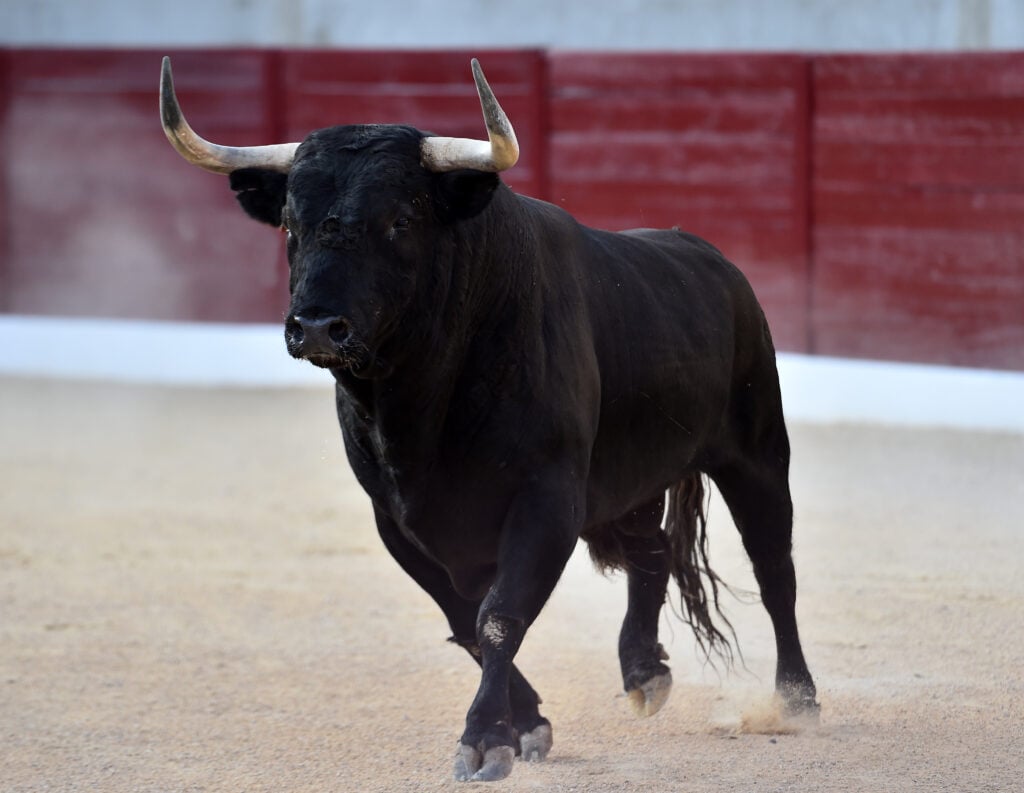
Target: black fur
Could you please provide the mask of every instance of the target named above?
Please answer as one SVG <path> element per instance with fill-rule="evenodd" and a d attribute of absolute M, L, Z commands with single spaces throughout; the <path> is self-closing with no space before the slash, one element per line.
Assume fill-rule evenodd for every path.
<path fill-rule="evenodd" d="M 285 202 L 287 175 L 260 169 L 249 168 L 235 171 L 229 175 L 230 188 L 236 192 L 236 198 L 244 211 L 256 220 L 279 228 L 282 224 L 281 212 Z"/>

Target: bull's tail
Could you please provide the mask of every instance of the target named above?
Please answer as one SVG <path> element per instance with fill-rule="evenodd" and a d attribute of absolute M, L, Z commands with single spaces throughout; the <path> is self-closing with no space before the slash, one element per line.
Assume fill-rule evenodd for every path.
<path fill-rule="evenodd" d="M 708 541 L 706 527 L 705 489 L 702 475 L 697 471 L 669 489 L 665 526 L 670 552 L 670 570 L 678 585 L 681 597 L 681 617 L 690 626 L 701 649 L 708 659 L 716 655 L 729 667 L 733 662 L 733 647 L 736 643 L 736 635 L 732 625 L 722 612 L 719 603 L 720 588 L 729 588 L 708 564 Z M 712 618 L 712 611 L 716 612 L 727 633 L 720 629 Z"/>

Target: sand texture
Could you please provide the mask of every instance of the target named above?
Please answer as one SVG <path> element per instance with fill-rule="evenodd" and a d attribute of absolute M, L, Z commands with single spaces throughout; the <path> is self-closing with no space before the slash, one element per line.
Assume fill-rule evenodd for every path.
<path fill-rule="evenodd" d="M 5 379 L 0 391 L 0 791 L 466 791 L 450 779 L 457 740 L 479 676 L 467 654 L 445 642 L 447 627 L 438 609 L 392 562 L 376 537 L 368 502 L 347 470 L 329 388 L 269 391 L 181 389 Z M 771 703 L 775 643 L 761 605 L 725 598 L 747 665 L 728 674 L 702 663 L 686 628 L 666 609 L 661 630 L 676 682 L 667 705 L 650 719 L 637 719 L 621 688 L 615 647 L 625 602 L 625 581 L 598 575 L 580 551 L 519 653 L 519 665 L 545 700 L 541 711 L 554 723 L 554 749 L 546 764 L 518 764 L 500 791 L 1021 791 L 1024 783 L 1024 436 L 852 426 L 792 428 L 799 620 L 822 706 L 820 727 L 800 730 L 778 720 Z M 710 513 L 711 559 L 724 579 L 742 590 L 755 586 L 725 506 L 715 500 Z"/>

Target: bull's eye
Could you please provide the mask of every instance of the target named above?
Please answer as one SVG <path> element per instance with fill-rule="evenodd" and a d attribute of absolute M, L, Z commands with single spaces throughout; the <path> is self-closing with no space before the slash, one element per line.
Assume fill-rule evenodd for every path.
<path fill-rule="evenodd" d="M 341 220 L 336 216 L 327 216 L 321 223 L 319 230 L 319 234 L 325 237 L 337 235 L 341 232 L 342 226 Z"/>
<path fill-rule="evenodd" d="M 411 219 L 406 216 L 399 216 L 392 224 L 386 235 L 388 240 L 391 241 L 395 240 L 397 236 L 409 229 L 411 225 Z"/>

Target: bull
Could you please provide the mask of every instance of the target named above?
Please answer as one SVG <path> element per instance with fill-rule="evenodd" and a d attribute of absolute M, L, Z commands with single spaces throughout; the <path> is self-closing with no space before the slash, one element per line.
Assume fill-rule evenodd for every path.
<path fill-rule="evenodd" d="M 453 636 L 481 667 L 481 678 L 455 753 L 456 779 L 494 781 L 510 774 L 515 756 L 542 761 L 552 747 L 551 723 L 539 713 L 540 699 L 513 661 L 581 537 L 599 568 L 625 570 L 629 598 L 617 645 L 624 688 L 639 714 L 652 715 L 666 702 L 672 681 L 657 629 L 670 577 L 678 583 L 681 611 L 704 650 L 730 654 L 731 638 L 718 610 L 719 580 L 708 564 L 704 476 L 716 484 L 739 530 L 774 630 L 777 648 L 776 689 L 791 712 L 816 714 L 816 690 L 802 651 L 795 614 L 796 581 L 791 552 L 792 505 L 788 481 L 790 455 L 772 339 L 762 310 L 746 278 L 710 243 L 677 229 L 610 232 L 588 228 L 552 204 L 513 193 L 498 176 L 517 162 L 516 136 L 475 59 L 471 64 L 487 127 L 487 141 L 444 137 L 397 125 L 338 126 L 314 131 L 300 143 L 237 148 L 207 142 L 188 127 L 175 97 L 168 59 L 163 60 L 160 116 L 169 141 L 191 163 L 228 177 L 246 214 L 286 231 L 290 302 L 283 333 L 289 354 L 331 372 L 347 460 L 371 502 L 380 538 L 397 563 L 434 599 L 446 617 Z"/>

